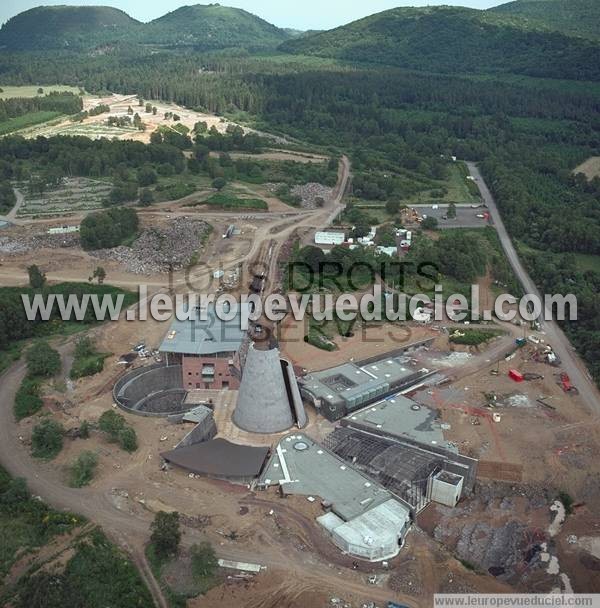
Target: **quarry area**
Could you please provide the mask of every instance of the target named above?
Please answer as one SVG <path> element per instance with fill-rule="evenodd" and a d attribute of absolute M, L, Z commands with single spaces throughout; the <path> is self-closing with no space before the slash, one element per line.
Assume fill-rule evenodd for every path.
<path fill-rule="evenodd" d="M 436 323 L 425 310 L 419 319 L 402 323 L 358 323 L 349 334 L 331 336 L 332 348 L 319 348 L 307 340 L 311 327 L 288 316 L 279 324 L 255 322 L 248 331 L 241 329 L 239 316 L 224 322 L 211 307 L 206 321 L 121 320 L 92 327 L 87 333 L 106 358 L 103 371 L 77 381 L 70 378 L 76 340 L 69 336 L 54 341 L 64 363 L 61 375 L 45 385 L 43 414 L 61 423 L 66 432 L 64 448 L 54 461 L 33 465 L 28 458 L 35 418 L 0 420 L 3 457 L 16 459 L 27 478 L 35 471 L 35 491 L 98 522 L 136 555 L 142 554 L 149 523 L 158 511 L 179 512 L 184 526 L 184 546 L 208 538 L 224 564 L 221 583 L 188 606 L 314 606 L 383 607 L 393 600 L 411 607 L 429 606 L 433 592 L 566 592 L 583 588 L 600 593 L 600 425 L 572 384 L 542 327 L 523 322 L 481 324 L 490 337 L 476 347 L 460 343 L 472 328 L 448 318 Z M 268 205 L 264 211 L 206 209 L 198 194 L 140 209 L 140 231 L 131 243 L 98 251 L 83 251 L 79 237 L 79 222 L 92 207 L 84 195 L 77 209 L 62 217 L 64 192 L 55 193 L 51 217 L 38 217 L 34 200 L 27 216 L 17 213 L 0 232 L 0 284 L 25 283 L 28 265 L 39 263 L 50 282 L 91 281 L 99 264 L 106 271 L 105 283 L 134 291 L 141 282 L 152 292 L 255 293 L 262 295 L 285 292 L 282 267 L 296 247 L 312 243 L 327 251 L 339 241 L 350 248 L 346 229 L 329 229 L 344 208 L 350 175 L 348 159 L 343 157 L 336 187 L 309 184 L 292 191 L 303 200 L 297 208 L 285 204 L 266 183 L 260 193 Z M 150 132 L 105 126 L 106 114 L 74 124 L 60 123 L 28 134 L 84 133 L 149 141 Z M 107 410 L 121 414 L 136 433 L 140 447 L 130 455 L 108 441 L 95 425 Z M 100 455 L 95 476 L 89 487 L 75 490 L 64 485 L 64 469 L 84 448 Z M 381 254 L 399 258 L 410 249 L 413 234 L 404 228 Z M 115 95 L 92 101 L 110 105 L 110 115 L 123 116 L 136 98 Z M 481 228 L 491 220 L 476 207 L 463 208 L 458 221 Z M 6 375 L 0 397 L 9 399 L 25 373 L 17 366 Z M 186 589 L 185 565 L 179 562 L 168 574 L 168 584 L 180 592 Z M 143 119 L 151 126 L 174 107 L 163 105 Z M 97 195 L 104 185 L 78 182 L 65 184 Z M 198 114 L 178 108 L 182 124 L 193 127 Z M 225 131 L 227 121 L 203 115 L 209 125 Z M 482 282 L 485 299 L 493 296 L 494 285 L 488 276 Z M 88 439 L 80 435 L 84 420 L 93 426 Z M 375 230 L 362 245 L 374 246 Z M 281 158 L 275 148 L 262 156 Z"/>

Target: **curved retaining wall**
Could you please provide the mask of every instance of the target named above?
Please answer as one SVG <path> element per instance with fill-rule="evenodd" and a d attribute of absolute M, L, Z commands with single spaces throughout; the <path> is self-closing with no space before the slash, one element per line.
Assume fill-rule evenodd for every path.
<path fill-rule="evenodd" d="M 181 366 L 167 366 L 163 364 L 155 364 L 133 370 L 118 380 L 113 389 L 113 397 L 118 406 L 128 412 L 142 416 L 155 417 L 164 417 L 174 414 L 185 412 L 193 407 L 184 405 L 187 392 L 183 386 Z"/>

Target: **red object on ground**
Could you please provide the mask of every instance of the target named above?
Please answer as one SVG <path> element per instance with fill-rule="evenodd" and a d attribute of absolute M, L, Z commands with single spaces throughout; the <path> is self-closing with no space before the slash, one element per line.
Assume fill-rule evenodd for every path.
<path fill-rule="evenodd" d="M 509 371 L 509 377 L 516 382 L 521 382 L 525 381 L 523 376 L 519 371 L 513 369 Z"/>
<path fill-rule="evenodd" d="M 566 393 L 572 389 L 572 385 L 570 379 L 570 377 L 565 373 L 561 373 L 560 377 L 563 389 Z"/>

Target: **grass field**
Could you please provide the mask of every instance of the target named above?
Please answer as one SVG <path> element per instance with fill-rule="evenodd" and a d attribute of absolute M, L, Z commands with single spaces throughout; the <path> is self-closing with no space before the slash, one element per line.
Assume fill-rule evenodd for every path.
<path fill-rule="evenodd" d="M 41 123 L 46 123 L 62 115 L 58 112 L 50 111 L 39 111 L 27 113 L 21 116 L 9 119 L 0 123 L 0 136 L 17 131 L 28 128 Z"/>
<path fill-rule="evenodd" d="M 401 204 L 410 206 L 412 205 L 437 203 L 448 204 L 452 202 L 456 204 L 476 204 L 481 202 L 476 184 L 467 178 L 468 170 L 464 163 L 458 162 L 449 165 L 447 180 L 439 182 L 439 186 L 432 190 L 425 190 L 414 195 L 400 200 Z M 357 207 L 362 208 L 381 224 L 394 218 L 385 210 L 385 202 L 372 200 L 354 199 L 353 201 Z M 438 194 L 440 189 L 444 190 L 443 197 Z"/>
<path fill-rule="evenodd" d="M 256 198 L 243 198 L 229 191 L 219 192 L 201 201 L 187 205 L 191 207 L 206 205 L 212 207 L 219 207 L 225 209 L 238 209 L 261 210 L 268 210 L 268 205 L 264 200 Z"/>
<path fill-rule="evenodd" d="M 600 272 L 600 255 L 574 254 L 575 256 L 578 269 L 585 271 L 589 270 L 591 271 Z"/>
<path fill-rule="evenodd" d="M 570 253 L 565 255 L 572 256 L 575 260 L 577 270 L 582 271 L 591 271 L 600 272 L 600 255 L 574 253 Z M 544 255 L 545 252 L 541 250 L 533 248 L 520 241 L 517 241 L 517 247 L 519 252 L 523 255 Z"/>
<path fill-rule="evenodd" d="M 62 85 L 38 85 L 16 86 L 4 86 L 0 84 L 2 91 L 0 94 L 0 99 L 6 99 L 18 97 L 23 98 L 29 98 L 47 94 L 51 92 L 71 92 L 78 95 L 81 90 L 77 87 Z M 44 90 L 42 94 L 37 92 L 40 87 Z"/>

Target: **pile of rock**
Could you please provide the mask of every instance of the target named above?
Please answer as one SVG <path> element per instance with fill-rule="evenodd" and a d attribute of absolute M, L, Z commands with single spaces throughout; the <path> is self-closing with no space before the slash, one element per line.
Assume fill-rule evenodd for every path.
<path fill-rule="evenodd" d="M 10 236 L 0 237 L 0 254 L 11 255 L 15 255 L 45 248 L 57 249 L 75 247 L 79 246 L 79 236 L 77 233 L 63 234 L 50 234 L 42 233 L 40 234 L 17 236 Z"/>
<path fill-rule="evenodd" d="M 209 224 L 203 221 L 183 217 L 173 220 L 163 227 L 152 227 L 145 230 L 131 247 L 120 246 L 115 248 L 90 252 L 96 258 L 115 261 L 123 265 L 129 272 L 146 275 L 183 269 L 191 263 L 201 244 L 202 240 L 209 232 L 211 228 Z"/>
<path fill-rule="evenodd" d="M 327 187 L 317 183 L 308 183 L 304 185 L 296 185 L 291 190 L 292 195 L 300 197 L 302 201 L 301 206 L 307 209 L 315 209 L 320 206 L 318 203 L 319 199 L 325 202 L 329 201 L 332 197 L 333 193 L 333 188 Z"/>

